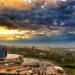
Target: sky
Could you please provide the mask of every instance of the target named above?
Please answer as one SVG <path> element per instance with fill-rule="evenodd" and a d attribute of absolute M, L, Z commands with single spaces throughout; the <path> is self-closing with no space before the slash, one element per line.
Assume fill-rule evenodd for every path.
<path fill-rule="evenodd" d="M 58 45 L 61 46 L 59 45 L 67 46 L 65 45 L 72 47 L 75 45 L 75 1 L 73 0 L 39 0 L 41 1 L 35 0 L 0 0 L 0 44 L 5 45 Z"/>

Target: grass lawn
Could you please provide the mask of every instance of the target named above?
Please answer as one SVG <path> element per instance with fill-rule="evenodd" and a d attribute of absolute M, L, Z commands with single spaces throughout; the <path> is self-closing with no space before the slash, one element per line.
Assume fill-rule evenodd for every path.
<path fill-rule="evenodd" d="M 75 75 L 75 69 L 67 68 L 66 67 L 65 71 L 72 74 L 73 75 Z"/>

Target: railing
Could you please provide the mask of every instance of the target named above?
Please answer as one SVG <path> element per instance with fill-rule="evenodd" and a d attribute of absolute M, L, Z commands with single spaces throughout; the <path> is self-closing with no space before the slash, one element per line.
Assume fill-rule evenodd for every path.
<path fill-rule="evenodd" d="M 30 73 L 20 74 L 20 72 L 13 74 L 9 73 L 5 74 L 7 73 L 0 73 L 0 75 L 68 75 L 66 74 L 49 74 L 43 73 L 39 74 L 41 73 L 35 73 L 37 74 Z M 70 75 L 71 75 L 71 74 L 70 73 Z"/>

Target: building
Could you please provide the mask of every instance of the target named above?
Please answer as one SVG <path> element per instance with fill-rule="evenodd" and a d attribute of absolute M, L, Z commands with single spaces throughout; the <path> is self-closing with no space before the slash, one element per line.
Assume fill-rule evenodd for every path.
<path fill-rule="evenodd" d="M 22 55 L 14 54 L 7 54 L 7 57 L 5 58 L 5 62 L 10 63 L 22 63 L 23 61 L 23 56 Z"/>

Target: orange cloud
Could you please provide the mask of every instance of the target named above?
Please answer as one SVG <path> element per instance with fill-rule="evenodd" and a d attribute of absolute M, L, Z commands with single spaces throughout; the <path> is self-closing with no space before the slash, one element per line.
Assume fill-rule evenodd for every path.
<path fill-rule="evenodd" d="M 0 0 L 0 3 L 3 4 L 8 7 L 21 9 L 27 9 L 31 8 L 31 4 L 27 1 L 21 0 Z"/>
<path fill-rule="evenodd" d="M 4 5 L 12 8 L 25 9 L 29 9 L 34 5 L 36 4 L 34 3 L 39 3 L 43 2 L 47 4 L 47 5 L 51 5 L 56 4 L 56 2 L 59 0 L 0 0 L 0 3 L 4 4 Z"/>

